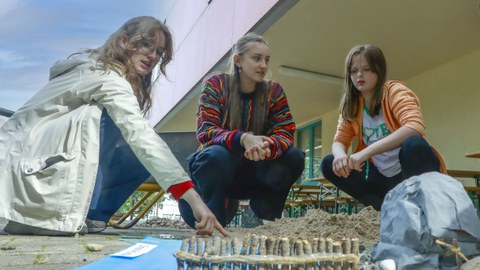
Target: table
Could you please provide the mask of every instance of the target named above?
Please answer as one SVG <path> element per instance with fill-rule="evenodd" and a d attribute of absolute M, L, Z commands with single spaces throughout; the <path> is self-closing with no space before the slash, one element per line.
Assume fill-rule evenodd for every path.
<path fill-rule="evenodd" d="M 472 158 L 480 158 L 480 151 L 473 151 L 475 152 L 470 152 L 465 154 L 465 157 Z M 474 175 L 476 176 L 472 176 L 475 178 L 476 182 L 476 186 L 479 187 L 480 185 L 480 176 L 478 175 Z M 480 205 L 480 202 L 479 203 Z"/>
<path fill-rule="evenodd" d="M 290 209 L 289 213 L 290 217 L 298 217 L 303 216 L 306 209 L 319 207 L 319 201 L 320 187 L 318 183 L 309 181 L 310 182 L 304 182 L 292 185 L 287 203 Z"/>
<path fill-rule="evenodd" d="M 312 178 L 308 181 L 320 184 L 319 185 L 318 204 L 320 208 L 329 207 L 333 207 L 333 213 L 339 213 L 344 211 L 348 214 L 352 214 L 352 206 L 357 210 L 358 201 L 348 195 L 344 196 L 341 196 L 341 190 L 339 189 L 329 181 L 326 178 L 320 177 L 316 178 Z"/>
<path fill-rule="evenodd" d="M 480 200 L 479 196 L 480 192 L 480 171 L 462 170 L 447 170 L 447 174 L 453 177 L 468 178 L 472 177 L 475 181 L 476 186 L 474 187 L 467 187 L 469 186 L 464 187 L 469 196 L 472 200 L 473 203 L 476 196 L 479 210 L 480 208 Z M 470 152 L 465 154 L 465 157 L 472 158 L 480 158 L 480 151 L 476 151 L 474 152 Z"/>
<path fill-rule="evenodd" d="M 472 178 L 476 180 L 478 182 L 480 179 L 480 171 L 466 170 L 447 169 L 447 174 L 453 177 L 466 178 Z M 479 186 L 478 184 L 477 186 Z"/>
<path fill-rule="evenodd" d="M 466 153 L 465 156 L 471 158 L 480 158 L 480 151 L 476 151 L 474 152 Z"/>
<path fill-rule="evenodd" d="M 318 185 L 312 184 L 294 184 L 291 189 L 290 200 L 298 200 L 303 198 L 307 198 L 313 201 L 319 201 L 320 190 L 320 186 L 317 184 Z"/>
<path fill-rule="evenodd" d="M 338 197 L 340 192 L 331 182 L 324 178 L 314 178 L 309 181 L 316 182 L 318 182 L 320 186 L 320 194 L 321 198 L 334 197 Z"/>

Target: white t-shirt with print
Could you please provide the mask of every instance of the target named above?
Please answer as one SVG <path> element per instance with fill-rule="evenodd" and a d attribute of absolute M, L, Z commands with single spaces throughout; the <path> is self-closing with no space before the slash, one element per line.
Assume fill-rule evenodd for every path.
<path fill-rule="evenodd" d="M 368 146 L 381 139 L 391 134 L 391 131 L 388 129 L 384 119 L 384 115 L 382 109 L 380 108 L 379 114 L 378 114 L 372 118 L 369 113 L 365 108 L 363 111 L 363 119 L 362 134 L 364 143 Z M 401 172 L 401 168 L 400 163 L 398 156 L 399 155 L 400 147 L 387 151 L 383 153 L 372 156 L 373 163 L 378 169 L 381 174 L 387 177 L 391 177 L 396 175 Z"/>

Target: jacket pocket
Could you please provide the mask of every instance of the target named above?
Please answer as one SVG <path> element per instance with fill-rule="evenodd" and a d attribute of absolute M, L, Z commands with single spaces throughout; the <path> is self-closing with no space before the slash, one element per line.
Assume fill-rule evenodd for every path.
<path fill-rule="evenodd" d="M 34 175 L 38 174 L 46 176 L 56 174 L 58 167 L 63 165 L 74 159 L 75 157 L 63 153 L 55 155 L 42 157 L 31 160 L 23 160 L 19 162 L 23 174 L 28 175 Z"/>
<path fill-rule="evenodd" d="M 28 216 L 40 218 L 53 215 L 58 217 L 58 202 L 61 196 L 64 191 L 65 183 L 69 170 L 73 169 L 71 164 L 75 157 L 64 153 L 31 159 L 24 159 L 14 165 L 13 172 L 14 179 L 13 183 L 16 196 L 15 195 L 14 207 L 22 213 Z"/>

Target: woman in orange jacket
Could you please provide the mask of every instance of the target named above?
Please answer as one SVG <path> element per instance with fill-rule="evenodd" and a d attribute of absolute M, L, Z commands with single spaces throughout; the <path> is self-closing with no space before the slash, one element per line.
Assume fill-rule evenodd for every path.
<path fill-rule="evenodd" d="M 402 81 L 386 81 L 386 62 L 381 49 L 373 45 L 361 45 L 352 48 L 346 59 L 345 91 L 339 108 L 340 114 L 337 129 L 332 146 L 332 155 L 326 156 L 322 162 L 322 170 L 324 177 L 336 186 L 365 205 L 372 205 L 376 210 L 380 210 L 384 198 L 388 191 L 404 180 L 412 176 L 432 171 L 440 171 L 445 172 L 445 166 L 441 157 L 429 144 L 425 139 L 425 127 L 418 98 Z M 351 156 L 347 154 L 348 149 L 356 137 L 357 148 Z"/>

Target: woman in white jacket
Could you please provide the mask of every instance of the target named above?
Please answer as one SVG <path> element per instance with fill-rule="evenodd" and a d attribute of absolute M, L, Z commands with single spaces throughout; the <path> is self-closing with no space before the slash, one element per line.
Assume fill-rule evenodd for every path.
<path fill-rule="evenodd" d="M 142 115 L 150 110 L 151 102 L 150 98 L 152 70 L 158 64 L 160 73 L 165 75 L 165 67 L 172 58 L 172 37 L 167 27 L 153 17 L 137 17 L 126 22 L 120 29 L 113 33 L 102 47 L 74 55 L 67 60 L 57 62 L 51 69 L 49 83 L 16 112 L 0 129 L 0 216 L 10 220 L 4 230 L 8 233 L 48 235 L 72 235 L 88 225 L 90 233 L 102 230 L 110 217 L 139 185 L 151 176 L 176 199 L 183 198 L 191 205 L 195 212 L 197 233 L 210 235 L 216 227 L 224 236 L 228 234 L 195 191 L 189 178 L 168 147 L 148 124 Z"/>

